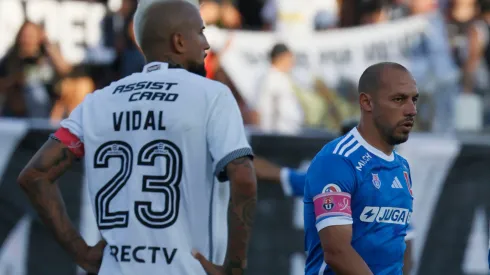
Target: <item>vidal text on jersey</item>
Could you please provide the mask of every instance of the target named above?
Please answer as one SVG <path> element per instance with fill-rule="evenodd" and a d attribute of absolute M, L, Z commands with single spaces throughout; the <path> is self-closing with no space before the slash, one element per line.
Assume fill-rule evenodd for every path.
<path fill-rule="evenodd" d="M 113 127 L 114 131 L 118 132 L 122 130 L 130 131 L 145 130 L 167 130 L 163 123 L 163 110 L 155 111 L 151 110 L 143 112 L 138 110 L 133 111 L 113 112 Z"/>

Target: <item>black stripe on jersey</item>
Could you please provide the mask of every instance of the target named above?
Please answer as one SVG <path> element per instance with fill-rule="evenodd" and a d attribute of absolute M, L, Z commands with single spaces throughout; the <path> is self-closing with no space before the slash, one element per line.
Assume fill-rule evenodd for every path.
<path fill-rule="evenodd" d="M 228 164 L 235 159 L 247 156 L 253 158 L 253 152 L 251 148 L 250 147 L 246 147 L 244 148 L 238 149 L 231 152 L 225 156 L 219 161 L 218 161 L 216 166 L 215 173 L 214 173 L 220 182 L 228 181 L 228 177 L 225 169 Z"/>
<path fill-rule="evenodd" d="M 60 138 L 58 138 L 53 134 L 55 133 L 53 133 L 49 135 L 49 138 L 59 142 L 62 142 L 58 139 Z"/>

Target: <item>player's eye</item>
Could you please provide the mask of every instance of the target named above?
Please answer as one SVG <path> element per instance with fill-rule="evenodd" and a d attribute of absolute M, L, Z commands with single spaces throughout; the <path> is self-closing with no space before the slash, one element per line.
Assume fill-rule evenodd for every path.
<path fill-rule="evenodd" d="M 398 102 L 402 102 L 403 100 L 403 98 L 401 97 L 397 97 L 393 99 L 393 101 Z"/>

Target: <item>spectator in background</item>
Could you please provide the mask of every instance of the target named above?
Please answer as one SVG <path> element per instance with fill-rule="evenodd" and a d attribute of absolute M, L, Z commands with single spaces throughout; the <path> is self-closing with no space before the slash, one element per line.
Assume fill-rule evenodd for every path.
<path fill-rule="evenodd" d="M 25 22 L 18 31 L 14 44 L 0 63 L 0 94 L 4 99 L 4 104 L 2 112 L 2 116 L 19 117 L 44 118 L 49 118 L 54 99 L 57 97 L 54 87 L 57 81 L 68 74 L 72 68 L 64 59 L 59 51 L 58 47 L 49 42 L 41 27 L 31 22 Z"/>
<path fill-rule="evenodd" d="M 201 5 L 200 6 L 200 10 L 201 16 L 206 24 L 214 25 L 219 21 L 220 13 L 220 6 L 217 2 L 210 0 L 204 0 L 200 1 Z"/>
<path fill-rule="evenodd" d="M 476 0 L 451 0 L 448 4 L 446 11 L 447 26 L 450 45 L 452 52 L 453 59 L 457 66 L 461 69 L 463 68 L 465 63 L 468 58 L 469 48 L 469 44 L 468 33 L 472 25 L 474 25 L 474 21 L 477 11 L 477 5 Z"/>
<path fill-rule="evenodd" d="M 119 9 L 115 12 L 109 12 L 104 19 L 103 30 L 105 34 L 105 43 L 108 45 L 114 46 L 119 53 L 125 46 L 127 34 L 127 24 L 132 18 L 136 9 L 137 4 L 137 0 L 119 0 L 121 1 Z"/>
<path fill-rule="evenodd" d="M 201 0 L 200 10 L 203 20 L 207 25 L 211 25 L 216 26 L 220 28 L 231 29 L 240 29 L 242 25 L 242 16 L 238 10 L 231 1 L 222 1 L 220 4 L 213 0 Z"/>
<path fill-rule="evenodd" d="M 126 34 L 124 38 L 125 42 L 124 46 L 120 54 L 120 77 L 122 78 L 130 75 L 137 72 L 141 72 L 146 62 L 144 57 L 136 43 L 135 40 L 133 28 L 133 19 L 131 18 L 126 21 Z"/>
<path fill-rule="evenodd" d="M 337 28 L 339 21 L 338 17 L 338 13 L 339 12 L 326 9 L 320 9 L 322 10 L 318 10 L 314 17 L 314 30 L 317 31 L 323 31 L 330 30 L 336 28 Z"/>
<path fill-rule="evenodd" d="M 242 20 L 241 15 L 237 9 L 232 3 L 228 1 L 224 1 L 221 5 L 220 14 L 221 18 L 220 19 L 221 27 L 228 29 L 240 29 L 242 25 Z"/>
<path fill-rule="evenodd" d="M 360 12 L 359 5 L 360 1 L 345 0 L 341 2 L 340 7 L 340 14 L 339 27 L 342 28 L 357 26 L 360 24 Z"/>
<path fill-rule="evenodd" d="M 297 96 L 295 88 L 290 76 L 290 73 L 294 65 L 294 56 L 287 46 L 281 43 L 275 45 L 270 52 L 270 56 L 271 66 L 269 71 L 260 82 L 258 91 L 256 107 L 259 114 L 259 128 L 264 131 L 286 134 L 296 134 L 300 132 L 301 128 L 304 124 L 304 112 Z"/>
<path fill-rule="evenodd" d="M 468 27 L 468 45 L 467 47 L 468 51 L 467 58 L 464 63 L 463 68 L 463 91 L 467 93 L 472 93 L 474 92 L 481 93 L 489 88 L 488 82 L 490 63 L 490 1 L 488 0 L 481 0 L 477 3 L 480 9 L 480 14 L 476 20 L 472 21 Z"/>
<path fill-rule="evenodd" d="M 238 91 L 233 82 L 220 65 L 220 56 L 225 52 L 232 41 L 232 36 L 226 39 L 227 40 L 221 49 L 212 48 L 208 51 L 208 55 L 205 59 L 205 64 L 207 73 L 206 77 L 221 82 L 229 87 L 233 94 L 241 111 L 242 117 L 246 125 L 255 125 L 258 123 L 257 112 L 250 107 Z M 229 29 L 237 29 L 241 27 L 241 15 L 231 3 L 226 3 L 221 5 L 211 0 L 204 0 L 201 5 L 200 8 L 201 15 L 207 27 L 208 32 L 219 26 Z"/>
<path fill-rule="evenodd" d="M 103 42 L 106 47 L 115 49 L 116 57 L 112 63 L 106 64 L 90 64 L 88 67 L 92 78 L 95 84 L 97 89 L 107 86 L 113 81 L 122 77 L 121 75 L 122 59 L 123 53 L 126 48 L 128 40 L 127 30 L 127 26 L 133 15 L 137 5 L 137 0 L 120 0 L 120 8 L 115 12 L 108 10 L 108 12 L 105 16 L 102 23 L 102 29 L 104 40 Z"/>
<path fill-rule="evenodd" d="M 439 10 L 436 0 L 411 0 L 410 5 L 412 15 L 425 15 L 428 21 L 428 27 L 421 40 L 419 45 L 413 53 L 412 59 L 409 68 L 416 81 L 419 88 L 420 95 L 418 107 L 419 114 L 416 118 L 420 120 L 420 125 L 427 123 L 428 130 L 436 133 L 447 134 L 452 134 L 455 130 L 455 102 L 461 89 L 459 83 L 460 73 L 453 59 L 449 41 L 445 18 Z"/>
<path fill-rule="evenodd" d="M 396 20 L 402 18 L 404 18 L 410 15 L 410 9 L 409 5 L 407 5 L 408 0 L 392 0 L 388 3 L 389 7 L 388 12 L 388 16 L 390 20 Z"/>
<path fill-rule="evenodd" d="M 337 0 L 304 0 L 300 1 L 280 0 L 266 0 L 261 12 L 261 16 L 267 30 L 273 30 L 285 35 L 300 35 L 313 32 L 315 29 L 315 24 L 318 23 L 316 17 L 320 16 L 324 16 L 328 14 L 328 25 L 334 24 L 337 25 L 338 21 L 338 7 L 339 5 Z"/>
<path fill-rule="evenodd" d="M 52 122 L 58 122 L 69 116 L 73 109 L 81 103 L 87 94 L 92 93 L 95 89 L 95 85 L 88 73 L 82 66 L 77 66 L 70 74 L 57 83 L 56 88 L 60 97 L 55 102 L 51 112 L 50 118 Z"/>
<path fill-rule="evenodd" d="M 357 95 L 357 88 L 354 83 L 344 80 L 340 80 L 335 90 L 329 87 L 324 81 L 319 78 L 317 78 L 315 82 L 315 91 L 318 98 L 316 102 L 323 102 L 322 106 L 317 107 L 316 114 L 311 114 L 310 106 L 315 106 L 315 103 L 311 102 L 307 104 L 303 104 L 305 110 L 308 116 L 309 125 L 328 129 L 332 131 L 342 131 L 343 124 L 347 121 L 352 120 L 357 120 L 360 116 L 360 110 L 357 104 L 358 100 Z M 309 118 L 318 114 L 322 116 L 318 119 L 318 124 L 313 123 Z"/>
<path fill-rule="evenodd" d="M 363 0 L 360 4 L 360 21 L 361 25 L 366 25 L 379 23 L 384 22 L 388 20 L 388 7 L 385 2 L 386 1 L 380 0 Z"/>
<path fill-rule="evenodd" d="M 465 63 L 463 69 L 464 76 L 463 79 L 463 91 L 479 100 L 482 104 L 484 111 L 483 115 L 485 124 L 490 124 L 490 94 L 488 90 L 490 87 L 490 70 L 490 0 L 479 0 L 478 5 L 480 10 L 480 14 L 469 28 L 468 35 L 468 58 Z"/>

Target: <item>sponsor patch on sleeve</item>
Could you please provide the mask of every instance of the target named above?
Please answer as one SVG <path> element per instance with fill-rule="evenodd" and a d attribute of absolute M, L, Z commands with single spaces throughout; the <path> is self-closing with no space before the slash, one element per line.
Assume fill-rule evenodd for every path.
<path fill-rule="evenodd" d="M 327 184 L 324 188 L 323 187 L 322 193 L 331 192 L 342 192 L 340 187 L 336 184 L 332 183 Z"/>
<path fill-rule="evenodd" d="M 335 216 L 345 216 L 352 217 L 351 206 L 351 195 L 347 193 L 343 192 L 328 192 L 317 195 L 313 198 L 316 221 L 324 217 Z"/>

